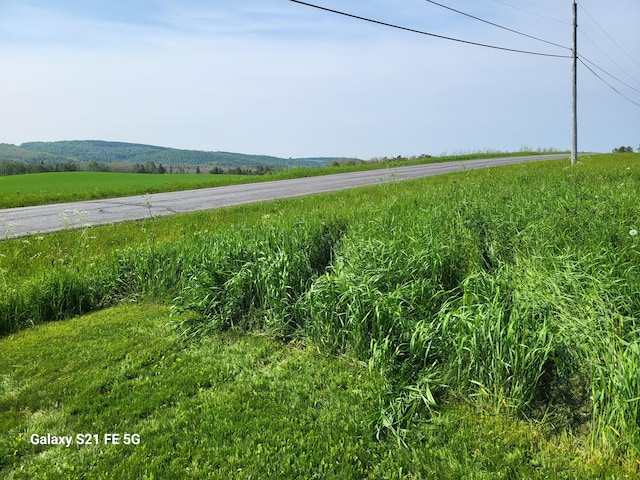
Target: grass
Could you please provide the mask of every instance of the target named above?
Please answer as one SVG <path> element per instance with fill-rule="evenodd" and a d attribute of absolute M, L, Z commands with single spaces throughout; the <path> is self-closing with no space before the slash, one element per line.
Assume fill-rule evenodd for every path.
<path fill-rule="evenodd" d="M 255 180 L 254 176 L 230 175 L 166 174 L 146 174 L 95 172 L 53 172 L 7 176 L 0 176 L 0 208 L 7 208 L 107 198 L 211 187 L 236 184 Z"/>
<path fill-rule="evenodd" d="M 137 174 L 98 172 L 57 172 L 7 176 L 0 176 L 0 209 L 77 201 L 109 198 L 213 187 L 274 180 L 279 180 L 374 169 L 458 160 L 497 157 L 496 153 L 445 156 L 441 157 L 423 157 L 411 160 L 402 159 L 317 168 L 313 167 L 301 167 L 291 168 L 264 175 L 239 175 L 225 174 L 221 175 L 197 174 Z M 519 152 L 515 153 L 500 153 L 499 156 L 516 156 L 542 154 L 542 152 Z"/>
<path fill-rule="evenodd" d="M 224 335 L 185 345 L 176 340 L 167 309 L 148 304 L 120 307 L 66 322 L 49 325 L 2 340 L 4 354 L 0 368 L 3 375 L 2 404 L 1 467 L 14 478 L 34 478 L 45 472 L 53 478 L 74 475 L 93 478 L 203 478 L 212 473 L 216 478 L 257 477 L 273 474 L 283 478 L 299 478 L 305 472 L 338 477 L 337 470 L 350 476 L 363 473 L 367 445 L 373 445 L 368 431 L 367 410 L 375 401 L 376 379 L 352 362 L 322 358 L 313 352 L 283 346 L 265 338 Z M 31 434 L 73 435 L 74 444 L 71 448 L 31 445 Z M 104 433 L 136 434 L 141 437 L 138 445 L 107 445 L 102 442 Z M 100 445 L 76 445 L 76 434 L 98 434 Z"/>
<path fill-rule="evenodd" d="M 637 477 L 640 454 L 638 313 L 640 309 L 640 246 L 638 240 L 640 168 L 637 154 L 584 157 L 575 168 L 561 161 L 468 172 L 331 194 L 141 222 L 4 241 L 0 266 L 5 294 L 0 299 L 0 325 L 5 335 L 31 325 L 80 314 L 131 300 L 150 300 L 172 305 L 172 314 L 188 318 L 177 326 L 184 342 L 212 342 L 234 331 L 260 335 L 368 365 L 370 374 L 379 381 L 375 405 L 367 404 L 369 435 L 386 445 L 399 444 L 412 461 L 387 464 L 390 472 L 414 472 L 417 477 L 486 478 L 497 472 L 508 478 Z M 511 454 L 497 452 L 496 436 L 507 438 L 502 446 L 513 445 Z M 489 432 L 480 435 L 472 423 L 477 417 Z M 441 463 L 430 454 L 442 451 Z"/>
<path fill-rule="evenodd" d="M 285 345 L 262 336 L 238 335 L 230 332 L 189 341 L 178 339 L 172 322 L 180 321 L 166 307 L 145 303 L 123 305 L 76 319 L 44 325 L 0 339 L 3 355 L 0 360 L 0 476 L 7 478 L 173 478 L 390 478 L 482 479 L 499 478 L 584 478 L 621 472 L 620 468 L 599 457 L 584 465 L 584 448 L 573 444 L 570 451 L 557 452 L 557 446 L 545 439 L 538 429 L 525 423 L 483 414 L 469 406 L 445 406 L 443 413 L 413 429 L 410 449 L 399 446 L 392 438 L 376 440 L 370 428 L 383 380 L 347 357 L 333 358 L 296 345 Z M 31 444 L 31 436 L 48 434 L 73 437 L 71 447 Z M 105 444 L 104 434 L 121 433 L 120 444 Z M 139 443 L 124 444 L 124 434 L 138 435 Z M 91 438 L 95 445 L 78 445 L 78 435 Z"/>

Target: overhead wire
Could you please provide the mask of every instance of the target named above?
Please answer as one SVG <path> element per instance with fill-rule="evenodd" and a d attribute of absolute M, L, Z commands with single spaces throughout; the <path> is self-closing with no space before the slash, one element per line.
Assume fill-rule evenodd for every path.
<path fill-rule="evenodd" d="M 637 106 L 640 107 L 640 103 L 638 103 L 633 100 L 627 96 L 625 95 L 595 72 L 591 67 L 584 62 L 582 57 L 579 57 L 578 60 L 594 75 L 613 90 L 614 91 L 627 100 Z"/>
<path fill-rule="evenodd" d="M 611 74 L 604 69 L 588 59 L 583 55 L 579 54 L 579 58 L 586 61 L 586 62 L 590 64 L 594 67 L 620 83 L 625 86 L 639 93 L 640 93 L 640 90 L 635 88 L 632 86 L 628 84 Z"/>
<path fill-rule="evenodd" d="M 388 27 L 410 32 L 451 41 L 488 48 L 517 53 L 558 58 L 571 58 L 570 56 L 564 55 L 536 52 L 510 48 L 480 43 L 436 34 L 397 25 L 368 18 L 344 12 L 297 0 L 290 0 L 292 2 L 332 13 L 372 23 Z"/>
<path fill-rule="evenodd" d="M 571 25 L 571 23 L 553 18 L 533 12 L 511 4 L 507 2 L 500 0 L 492 0 L 498 3 L 502 4 L 521 11 L 531 15 L 564 25 Z"/>
<path fill-rule="evenodd" d="M 348 13 L 306 2 L 299 0 L 290 0 L 292 2 L 347 17 L 383 26 L 419 34 L 451 41 L 488 48 L 512 52 L 525 54 L 559 58 L 573 58 L 573 49 L 571 56 L 528 51 L 480 43 L 432 33 L 407 27 L 401 26 Z M 635 105 L 640 107 L 640 103 L 634 101 L 608 82 L 592 69 L 587 63 L 629 88 L 640 93 L 640 91 L 622 81 L 582 55 L 577 55 L 578 60 L 595 76 L 617 93 L 624 98 Z M 500 28 L 563 48 L 568 48 L 563 46 L 507 28 L 451 8 L 431 0 L 425 0 L 428 2 Z"/>
<path fill-rule="evenodd" d="M 621 71 L 626 74 L 629 78 L 633 79 L 636 83 L 640 84 L 640 81 L 636 80 L 633 76 L 607 54 L 597 43 L 584 33 L 583 29 L 581 29 L 580 32 L 582 36 L 583 36 L 593 45 L 613 64 Z"/>
<path fill-rule="evenodd" d="M 598 74 L 594 69 L 598 70 L 626 87 L 640 94 L 640 90 L 630 85 L 579 53 L 578 58 L 582 65 L 590 71 L 593 75 L 619 95 L 635 105 L 640 107 L 640 103 L 636 102 Z M 581 3 L 576 2 L 598 28 L 626 55 L 632 60 L 637 63 L 637 61 L 627 53 L 595 19 L 584 7 Z M 582 27 L 579 32 L 592 43 L 605 57 L 636 82 L 640 84 L 637 80 L 617 63 L 594 41 L 584 33 Z"/>
<path fill-rule="evenodd" d="M 623 48 L 616 42 L 613 38 L 595 19 L 586 9 L 581 2 L 577 4 L 580 6 L 580 7 L 587 15 L 593 22 L 612 42 L 615 45 L 629 58 L 640 67 L 640 63 L 634 58 Z"/>
<path fill-rule="evenodd" d="M 571 48 L 555 43 L 522 32 L 497 24 L 478 17 L 461 11 L 440 3 L 436 2 L 432 0 L 425 0 L 427 2 L 462 15 L 479 21 L 499 28 L 522 36 L 529 38 L 551 45 L 562 48 L 567 50 L 571 50 Z"/>

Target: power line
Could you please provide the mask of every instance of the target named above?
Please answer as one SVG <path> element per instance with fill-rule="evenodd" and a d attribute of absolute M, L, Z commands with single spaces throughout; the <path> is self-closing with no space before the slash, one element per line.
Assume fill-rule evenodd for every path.
<path fill-rule="evenodd" d="M 569 49 L 571 52 L 571 56 L 528 51 L 497 46 L 464 40 L 423 31 L 376 20 L 328 8 L 298 0 L 290 0 L 292 2 L 347 17 L 383 26 L 446 40 L 488 48 L 525 54 L 559 58 L 571 58 L 573 62 L 572 74 L 573 80 L 573 89 L 572 104 L 573 116 L 572 165 L 577 161 L 577 115 L 576 110 L 577 100 L 577 64 L 578 60 L 595 76 L 621 96 L 640 108 L 640 104 L 625 95 L 595 72 L 585 61 L 617 81 L 639 93 L 640 91 L 622 81 L 586 58 L 577 53 L 577 1 L 573 0 L 573 48 Z M 432 0 L 426 0 L 427 2 L 511 32 L 562 48 L 568 48 L 563 46 L 507 28 L 438 3 Z M 513 6 L 499 0 L 495 0 L 506 5 Z M 587 13 L 592 19 L 597 24 L 591 15 Z M 607 34 L 612 41 L 618 44 Z"/>
<path fill-rule="evenodd" d="M 496 2 L 510 7 L 521 11 L 531 15 L 564 25 L 571 25 L 570 22 L 563 21 L 546 16 L 533 12 L 511 4 L 501 0 L 492 0 Z"/>
<path fill-rule="evenodd" d="M 627 87 L 639 93 L 640 91 L 616 77 L 582 55 L 579 55 L 578 59 L 592 74 L 619 95 L 640 108 L 640 103 L 633 100 L 624 94 L 618 89 L 608 82 L 600 75 L 593 70 L 587 63 L 591 64 L 595 68 Z M 609 39 L 624 53 L 632 60 L 636 63 L 639 63 L 625 51 L 606 31 L 584 7 L 580 3 L 580 6 L 584 12 L 588 15 L 595 25 L 602 30 Z M 587 37 L 601 52 L 622 70 L 625 71 L 620 67 L 605 53 L 602 50 L 599 46 L 588 37 Z"/>
<path fill-rule="evenodd" d="M 290 0 L 292 2 L 307 6 L 332 13 L 360 20 L 388 27 L 410 32 L 456 42 L 505 51 L 540 56 L 560 58 L 571 58 L 570 56 L 544 53 L 521 50 L 485 44 L 440 35 L 423 31 L 384 22 L 363 17 L 335 10 L 309 3 L 298 0 Z"/>
<path fill-rule="evenodd" d="M 430 3 L 436 5 L 443 8 L 468 17 L 482 22 L 499 28 L 513 33 L 545 43 L 551 45 L 565 49 L 570 50 L 570 48 L 527 34 L 512 29 L 483 19 L 436 2 L 432 0 L 424 0 Z"/>
<path fill-rule="evenodd" d="M 608 72 L 601 67 L 599 66 L 582 55 L 579 55 L 581 59 L 585 60 L 588 63 L 599 70 L 620 83 L 625 86 L 639 93 L 640 93 L 640 90 L 626 83 Z"/>
<path fill-rule="evenodd" d="M 581 30 L 581 34 L 599 50 L 607 59 L 617 67 L 630 78 L 634 80 L 636 83 L 640 84 L 640 82 L 633 77 L 633 75 L 628 72 L 608 55 L 599 45 Z"/>
<path fill-rule="evenodd" d="M 580 3 L 580 7 L 590 18 L 593 22 L 619 49 L 629 58 L 635 63 L 640 66 L 640 62 L 635 59 L 618 44 L 611 36 Z"/>
<path fill-rule="evenodd" d="M 599 75 L 582 60 L 582 58 L 579 58 L 579 61 L 594 75 L 613 90 L 621 96 L 630 102 L 639 107 L 640 107 L 640 103 L 638 103 L 634 101 L 625 95 L 605 80 Z"/>

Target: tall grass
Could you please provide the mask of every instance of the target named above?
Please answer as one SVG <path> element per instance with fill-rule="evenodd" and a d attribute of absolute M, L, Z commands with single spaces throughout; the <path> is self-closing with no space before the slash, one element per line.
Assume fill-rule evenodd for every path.
<path fill-rule="evenodd" d="M 242 230 L 223 236 L 210 237 L 201 244 L 197 260 L 185 274 L 186 278 L 181 294 L 174 300 L 177 309 L 190 309 L 201 313 L 209 322 L 208 327 L 215 329 L 235 328 L 267 331 L 279 337 L 289 337 L 298 327 L 298 319 L 294 313 L 297 300 L 310 286 L 313 280 L 329 266 L 333 257 L 335 245 L 343 233 L 345 226 L 340 220 L 329 222 L 316 222 L 305 224 L 297 224 L 290 229 L 268 227 L 246 231 Z"/>
<path fill-rule="evenodd" d="M 589 427 L 593 446 L 616 454 L 640 457 L 640 347 L 638 343 L 640 304 L 640 239 L 632 233 L 640 224 L 637 196 L 640 185 L 640 166 L 635 155 L 585 158 L 576 168 L 549 162 L 473 172 L 322 197 L 312 204 L 311 213 L 266 219 L 254 225 L 221 232 L 184 234 L 179 240 L 149 242 L 116 251 L 93 265 L 69 262 L 38 279 L 10 284 L 0 303 L 0 324 L 3 332 L 89 310 L 127 298 L 151 297 L 172 302 L 177 310 L 194 310 L 200 317 L 184 326 L 191 335 L 228 329 L 258 331 L 286 339 L 299 339 L 332 354 L 348 354 L 384 373 L 388 385 L 381 399 L 377 435 L 392 433 L 402 440 L 415 419 L 428 418 L 442 402 L 464 399 L 484 408 L 572 430 Z"/>

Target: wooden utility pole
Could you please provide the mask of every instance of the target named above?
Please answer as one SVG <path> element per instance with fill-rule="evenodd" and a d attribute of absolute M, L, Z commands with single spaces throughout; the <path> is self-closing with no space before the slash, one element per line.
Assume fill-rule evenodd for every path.
<path fill-rule="evenodd" d="M 577 141 L 577 2 L 574 0 L 573 7 L 573 50 L 572 73 L 572 141 L 571 160 L 571 164 L 574 165 L 577 163 L 577 154 L 578 150 Z"/>

